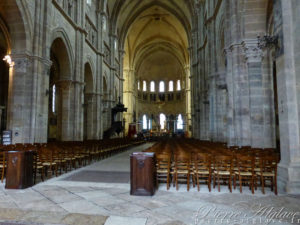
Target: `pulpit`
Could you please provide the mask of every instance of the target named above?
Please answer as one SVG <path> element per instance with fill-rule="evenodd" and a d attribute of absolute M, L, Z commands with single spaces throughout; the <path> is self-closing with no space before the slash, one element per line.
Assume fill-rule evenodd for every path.
<path fill-rule="evenodd" d="M 34 151 L 8 151 L 6 156 L 7 160 L 6 184 L 5 188 L 8 189 L 22 189 L 27 188 L 33 186 L 33 159 Z"/>
<path fill-rule="evenodd" d="M 138 152 L 136 153 L 132 153 L 130 157 L 131 175 L 130 174 L 131 182 L 131 188 L 130 193 L 131 195 L 144 196 L 150 196 L 154 195 L 156 188 L 156 162 L 155 155 L 154 153 L 146 152 Z"/>

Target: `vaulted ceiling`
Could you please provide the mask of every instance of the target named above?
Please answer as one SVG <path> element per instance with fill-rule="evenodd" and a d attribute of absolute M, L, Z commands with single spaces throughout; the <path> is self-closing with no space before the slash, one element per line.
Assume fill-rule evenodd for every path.
<path fill-rule="evenodd" d="M 122 1 L 114 0 L 108 0 L 108 9 L 111 13 L 111 17 L 115 25 L 112 29 L 116 31 L 119 39 L 120 48 L 125 50 L 124 64 L 124 68 L 134 69 L 139 77 L 148 76 L 160 76 L 155 73 L 147 73 L 150 64 L 155 68 L 151 68 L 155 71 L 159 71 L 167 65 L 170 68 L 175 68 L 165 72 L 164 75 L 178 77 L 183 75 L 185 66 L 189 64 L 189 58 L 188 49 L 190 41 L 193 12 L 192 0 L 126 0 Z"/>

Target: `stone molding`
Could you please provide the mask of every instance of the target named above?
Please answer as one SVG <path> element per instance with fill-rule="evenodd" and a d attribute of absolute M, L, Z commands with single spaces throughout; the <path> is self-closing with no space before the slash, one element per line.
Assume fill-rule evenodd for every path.
<path fill-rule="evenodd" d="M 263 51 L 258 47 L 258 43 L 257 39 L 247 39 L 249 40 L 244 40 L 242 43 L 243 51 L 244 49 L 245 58 L 247 62 L 261 62 L 263 58 Z"/>
<path fill-rule="evenodd" d="M 30 66 L 31 62 L 31 61 L 28 57 L 24 56 L 25 57 L 12 56 L 13 67 L 15 72 L 26 73 L 29 66 Z"/>
<path fill-rule="evenodd" d="M 73 82 L 72 80 L 60 80 L 56 82 L 56 85 L 60 88 L 66 90 L 68 90 L 71 86 Z"/>

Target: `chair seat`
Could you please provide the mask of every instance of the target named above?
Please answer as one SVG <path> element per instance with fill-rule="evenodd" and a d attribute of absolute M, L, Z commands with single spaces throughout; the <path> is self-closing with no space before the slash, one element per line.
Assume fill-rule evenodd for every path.
<path fill-rule="evenodd" d="M 199 171 L 194 170 L 194 173 L 199 174 L 209 174 L 209 171 L 205 170 L 197 170 Z"/>
<path fill-rule="evenodd" d="M 75 158 L 71 157 L 73 158 L 64 158 L 67 160 L 75 160 Z"/>
<path fill-rule="evenodd" d="M 176 171 L 175 172 L 175 173 L 182 174 L 188 174 L 189 172 L 189 170 L 178 170 Z"/>
<path fill-rule="evenodd" d="M 252 173 L 250 172 L 242 172 L 238 173 L 240 172 L 235 172 L 236 175 L 240 175 L 239 174 L 242 176 L 252 176 Z"/>
<path fill-rule="evenodd" d="M 47 166 L 56 165 L 56 163 L 54 162 L 50 163 L 48 162 L 44 162 L 46 163 L 42 163 L 42 165 Z"/>
<path fill-rule="evenodd" d="M 166 169 L 159 169 L 158 168 L 157 173 L 168 173 L 168 170 Z"/>
<path fill-rule="evenodd" d="M 258 172 L 257 174 L 261 176 L 262 174 L 262 176 L 273 177 L 275 176 L 275 174 L 271 172 L 262 172 L 264 173 Z"/>
<path fill-rule="evenodd" d="M 230 175 L 230 172 L 228 171 L 221 171 L 217 172 L 219 171 L 214 171 L 215 174 L 224 175 Z"/>

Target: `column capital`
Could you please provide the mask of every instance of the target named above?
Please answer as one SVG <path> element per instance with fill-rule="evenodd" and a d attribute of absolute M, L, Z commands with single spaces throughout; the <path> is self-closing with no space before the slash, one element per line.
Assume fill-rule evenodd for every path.
<path fill-rule="evenodd" d="M 25 55 L 10 55 L 10 58 L 11 62 L 9 63 L 11 68 L 12 67 L 13 67 L 15 72 L 26 73 L 29 66 L 30 66 L 31 62 L 29 56 Z"/>
<path fill-rule="evenodd" d="M 72 80 L 59 80 L 55 82 L 57 83 L 56 84 L 59 88 L 64 89 L 69 89 L 71 86 L 73 82 Z"/>
<path fill-rule="evenodd" d="M 257 39 L 247 39 L 242 42 L 243 51 L 244 49 L 245 59 L 249 62 L 261 62 L 263 58 L 263 51 L 258 47 L 258 43 Z"/>

